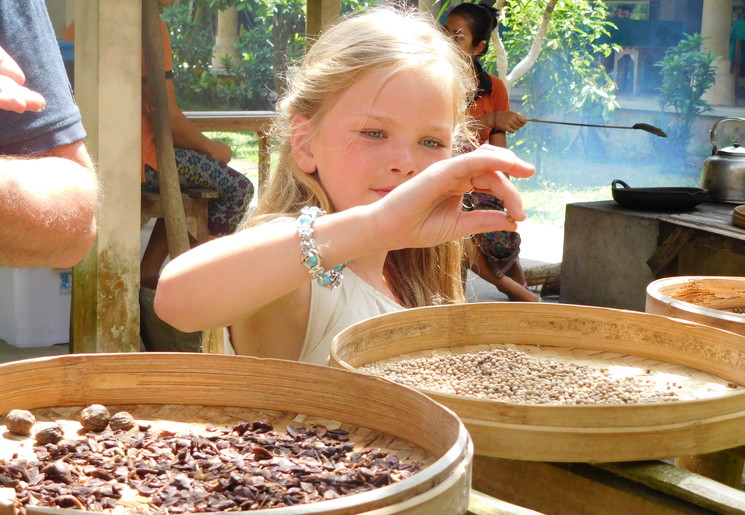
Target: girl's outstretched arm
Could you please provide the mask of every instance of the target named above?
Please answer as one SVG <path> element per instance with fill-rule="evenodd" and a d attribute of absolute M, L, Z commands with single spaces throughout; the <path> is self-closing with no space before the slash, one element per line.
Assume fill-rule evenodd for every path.
<path fill-rule="evenodd" d="M 294 221 L 278 222 L 246 229 L 200 245 L 169 262 L 162 272 L 156 292 L 155 310 L 160 318 L 180 330 L 188 332 L 230 325 L 253 314 L 266 305 L 309 284 L 311 277 L 301 261 L 300 241 Z M 380 252 L 380 245 L 370 239 L 370 219 L 365 214 L 366 208 L 355 208 L 344 212 L 318 218 L 313 225 L 315 239 L 323 268 L 327 270 L 362 255 Z"/>
<path fill-rule="evenodd" d="M 363 258 L 377 260 L 381 268 L 387 251 L 410 247 L 426 247 L 481 232 L 516 229 L 515 221 L 525 217 L 518 193 L 502 172 L 518 177 L 529 177 L 535 170 L 508 150 L 486 145 L 473 152 L 436 163 L 395 189 L 379 201 L 318 218 L 314 224 L 314 237 L 324 269 Z M 250 228 L 199 246 L 171 261 L 162 273 L 156 293 L 155 310 L 164 321 L 183 331 L 193 331 L 229 325 L 247 317 L 268 304 L 307 285 L 311 279 L 301 260 L 299 239 L 294 222 L 279 222 Z M 491 193 L 502 199 L 513 221 L 504 213 L 493 211 L 464 212 L 461 207 L 463 194 L 473 189 Z"/>

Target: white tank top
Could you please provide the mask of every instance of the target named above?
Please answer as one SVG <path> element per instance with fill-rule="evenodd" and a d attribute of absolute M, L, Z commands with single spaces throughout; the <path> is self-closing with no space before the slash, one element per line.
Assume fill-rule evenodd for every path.
<path fill-rule="evenodd" d="M 403 310 L 403 307 L 368 284 L 347 268 L 343 272 L 344 278 L 340 287 L 333 290 L 324 289 L 313 280 L 311 290 L 311 302 L 308 323 L 299 361 L 324 365 L 328 364 L 331 342 L 339 332 L 356 323 L 381 314 Z M 234 356 L 235 352 L 230 341 L 229 331 L 225 327 L 225 353 Z"/>

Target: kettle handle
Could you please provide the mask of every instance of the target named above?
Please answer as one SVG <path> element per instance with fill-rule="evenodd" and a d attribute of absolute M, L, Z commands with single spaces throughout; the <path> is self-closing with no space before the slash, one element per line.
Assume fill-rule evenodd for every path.
<path fill-rule="evenodd" d="M 725 118 L 721 119 L 714 123 L 710 132 L 710 138 L 712 145 L 712 155 L 716 154 L 717 148 L 715 134 L 717 126 L 721 123 L 727 121 L 737 121 L 745 123 L 745 119 L 741 118 L 734 117 Z"/>

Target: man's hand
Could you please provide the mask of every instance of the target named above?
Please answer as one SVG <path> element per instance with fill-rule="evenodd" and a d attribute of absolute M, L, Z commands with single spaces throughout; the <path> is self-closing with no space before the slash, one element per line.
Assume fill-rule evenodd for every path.
<path fill-rule="evenodd" d="M 26 111 L 40 111 L 45 108 L 46 102 L 42 95 L 23 86 L 25 82 L 25 75 L 16 62 L 0 46 L 0 109 L 22 113 Z"/>

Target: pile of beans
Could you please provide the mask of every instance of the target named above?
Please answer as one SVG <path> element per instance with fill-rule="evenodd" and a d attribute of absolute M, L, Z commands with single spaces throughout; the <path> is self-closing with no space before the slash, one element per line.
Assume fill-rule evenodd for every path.
<path fill-rule="evenodd" d="M 95 419 L 100 430 L 81 429 L 76 437 L 64 440 L 61 428 L 56 424 L 42 429 L 50 429 L 43 445 L 37 435 L 33 459 L 15 454 L 10 460 L 0 460 L 0 494 L 15 510 L 4 510 L 0 502 L 0 513 L 27 514 L 26 506 L 54 507 L 109 513 L 172 515 L 209 512 L 232 512 L 285 507 L 318 502 L 369 491 L 407 479 L 420 470 L 420 464 L 380 449 L 354 444 L 345 428 L 331 429 L 319 424 L 308 427 L 286 426 L 285 430 L 275 430 L 270 421 L 239 422 L 231 427 L 219 428 L 209 423 L 201 434 L 180 434 L 167 430 L 152 431 L 149 424 L 136 423 L 128 429 L 110 430 L 111 423 L 122 416 L 108 418 L 108 410 L 99 404 L 83 409 L 81 424 L 89 424 Z"/>
<path fill-rule="evenodd" d="M 678 401 L 682 386 L 673 382 L 663 383 L 661 391 L 659 385 L 646 377 L 613 377 L 608 369 L 597 368 L 543 358 L 537 358 L 516 350 L 495 348 L 485 351 L 402 360 L 388 363 L 378 362 L 362 366 L 360 370 L 366 373 L 383 377 L 408 386 L 434 391 L 522 404 L 624 404 Z"/>

